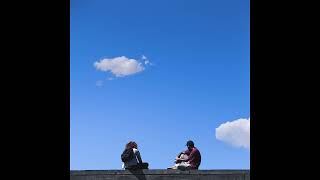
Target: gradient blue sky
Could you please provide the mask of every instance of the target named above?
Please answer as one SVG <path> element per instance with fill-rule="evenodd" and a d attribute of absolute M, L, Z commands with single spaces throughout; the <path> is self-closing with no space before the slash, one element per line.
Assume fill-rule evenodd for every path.
<path fill-rule="evenodd" d="M 203 160 L 200 169 L 250 169 L 250 158 L 248 149 L 236 147 L 216 139 L 215 130 L 220 124 L 242 118 L 250 118 L 250 83 L 249 0 L 133 0 L 71 0 L 71 24 L 70 41 L 71 80 L 70 149 L 70 169 L 121 169 L 120 155 L 126 142 L 133 140 L 137 142 L 144 161 L 149 162 L 151 169 L 162 169 L 173 165 L 174 158 L 178 152 L 185 149 L 185 144 L 188 139 L 192 139 L 201 152 Z M 103 58 L 111 58 L 123 56 L 140 61 L 143 54 L 154 64 L 141 72 L 129 76 L 106 80 L 113 74 L 96 70 L 93 64 Z M 97 86 L 97 81 L 103 82 L 102 86 Z"/>

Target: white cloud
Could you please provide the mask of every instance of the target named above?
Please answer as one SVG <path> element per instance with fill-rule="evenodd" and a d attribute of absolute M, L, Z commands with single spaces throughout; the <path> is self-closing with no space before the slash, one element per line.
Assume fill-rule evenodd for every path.
<path fill-rule="evenodd" d="M 106 79 L 108 80 L 114 80 L 114 78 L 110 77 L 108 78 Z"/>
<path fill-rule="evenodd" d="M 95 68 L 98 70 L 106 72 L 109 71 L 117 77 L 122 77 L 134 74 L 142 71 L 145 69 L 141 63 L 134 59 L 130 59 L 124 56 L 120 56 L 120 57 L 111 58 L 111 59 L 106 58 L 94 63 Z"/>
<path fill-rule="evenodd" d="M 142 55 L 142 60 L 146 60 L 148 58 L 146 56 Z"/>
<path fill-rule="evenodd" d="M 144 64 L 147 65 L 153 65 L 145 55 L 142 55 L 141 59 L 144 60 Z"/>
<path fill-rule="evenodd" d="M 248 119 L 243 118 L 236 120 L 229 122 L 229 121 L 220 125 L 216 130 L 216 138 L 219 140 L 232 145 L 236 147 L 242 147 L 250 149 L 250 118 Z"/>

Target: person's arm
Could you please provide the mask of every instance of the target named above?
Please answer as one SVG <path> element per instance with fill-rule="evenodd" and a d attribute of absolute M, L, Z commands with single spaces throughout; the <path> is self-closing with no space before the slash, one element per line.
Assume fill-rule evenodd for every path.
<path fill-rule="evenodd" d="M 139 151 L 137 149 L 135 153 L 135 154 L 137 158 L 138 162 L 138 163 L 142 163 L 142 159 Z"/>
<path fill-rule="evenodd" d="M 188 158 L 186 159 L 181 160 L 187 162 L 193 159 L 194 158 L 194 154 L 195 152 L 193 149 L 188 156 Z"/>
<path fill-rule="evenodd" d="M 179 162 L 184 161 L 186 161 L 186 159 L 180 158 L 181 153 L 182 154 L 185 154 L 189 157 L 190 157 L 190 153 L 191 154 L 189 150 L 187 150 L 180 153 L 180 154 L 176 159 L 177 162 L 181 161 Z M 188 158 L 188 159 L 189 159 L 189 158 Z"/>
<path fill-rule="evenodd" d="M 175 159 L 175 163 L 177 163 L 181 162 L 180 157 L 180 156 L 186 152 L 183 151 L 181 152 L 177 155 Z"/>
<path fill-rule="evenodd" d="M 176 159 L 177 159 L 178 157 L 179 159 L 182 154 L 186 154 L 185 151 L 180 152 L 177 156 Z"/>

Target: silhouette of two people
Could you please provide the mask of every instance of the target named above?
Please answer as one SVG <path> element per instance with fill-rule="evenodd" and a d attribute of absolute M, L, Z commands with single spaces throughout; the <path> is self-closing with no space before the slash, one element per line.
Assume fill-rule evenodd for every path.
<path fill-rule="evenodd" d="M 175 160 L 175 165 L 167 169 L 176 169 L 183 170 L 198 169 L 201 163 L 201 156 L 200 152 L 195 146 L 193 141 L 189 140 L 186 144 L 187 148 L 187 150 L 180 152 L 177 156 Z M 145 162 L 143 162 L 139 151 L 137 143 L 133 141 L 130 141 L 130 142 L 126 144 L 125 149 L 121 155 L 121 157 L 123 164 L 122 168 L 130 170 L 144 169 L 148 169 L 149 164 Z"/>

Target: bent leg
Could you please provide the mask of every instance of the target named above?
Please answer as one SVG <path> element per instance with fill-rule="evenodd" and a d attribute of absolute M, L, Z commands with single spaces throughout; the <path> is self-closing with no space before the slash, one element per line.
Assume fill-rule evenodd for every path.
<path fill-rule="evenodd" d="M 142 163 L 140 164 L 141 168 L 142 169 L 148 169 L 149 164 L 147 163 Z"/>
<path fill-rule="evenodd" d="M 187 170 L 191 169 L 191 165 L 190 164 L 186 162 L 181 162 L 183 163 L 178 164 L 177 169 L 182 170 Z"/>

